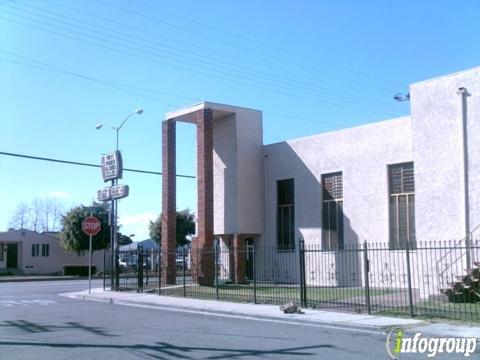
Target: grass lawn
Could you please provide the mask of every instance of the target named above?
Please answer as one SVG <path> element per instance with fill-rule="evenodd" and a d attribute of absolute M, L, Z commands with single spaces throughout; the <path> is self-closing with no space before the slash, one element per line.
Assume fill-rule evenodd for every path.
<path fill-rule="evenodd" d="M 307 287 L 307 296 L 308 302 L 315 303 L 339 301 L 343 301 L 348 302 L 352 300 L 363 303 L 363 299 L 366 291 L 362 288 L 349 287 L 351 288 L 329 287 Z M 258 303 L 264 303 L 281 304 L 290 301 L 300 302 L 300 287 L 297 285 L 285 285 L 257 284 L 256 291 L 256 299 Z M 225 284 L 218 287 L 218 299 L 223 300 L 245 302 L 253 302 L 254 294 L 254 287 L 252 284 L 248 285 L 241 285 Z M 186 286 L 186 296 L 191 297 L 205 299 L 216 299 L 217 292 L 215 287 L 201 286 Z M 183 286 L 178 287 L 162 289 L 162 294 L 174 296 L 183 296 Z M 384 295 L 395 291 L 390 290 L 384 290 L 370 289 L 371 296 Z"/>
<path fill-rule="evenodd" d="M 427 300 L 415 306 L 415 313 L 424 316 L 430 315 L 436 317 L 442 317 L 454 319 L 462 319 L 476 321 L 480 321 L 480 303 L 454 303 L 446 301 L 431 300 Z"/>

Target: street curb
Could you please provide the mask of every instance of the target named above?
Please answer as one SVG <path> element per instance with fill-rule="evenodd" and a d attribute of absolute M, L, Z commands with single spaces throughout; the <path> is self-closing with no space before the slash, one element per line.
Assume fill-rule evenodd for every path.
<path fill-rule="evenodd" d="M 154 304 L 145 302 L 145 303 L 128 300 L 117 300 L 111 297 L 103 298 L 98 298 L 87 295 L 85 295 L 66 293 L 57 295 L 75 299 L 79 299 L 85 301 L 93 301 L 97 302 L 144 308 L 157 308 L 158 310 L 187 312 L 208 315 L 235 317 L 241 317 L 245 319 L 273 321 L 301 325 L 316 326 L 333 327 L 346 330 L 358 329 L 360 331 L 374 332 L 378 334 L 386 334 L 390 330 L 398 325 L 379 326 L 371 325 L 362 325 L 349 322 L 316 321 L 297 318 L 293 318 L 278 316 L 264 316 L 256 314 L 254 315 L 243 312 L 231 312 L 200 308 L 191 308 L 182 306 L 162 305 Z M 419 325 L 417 324 L 412 324 L 408 325 L 402 325 L 402 328 L 407 330 Z"/>

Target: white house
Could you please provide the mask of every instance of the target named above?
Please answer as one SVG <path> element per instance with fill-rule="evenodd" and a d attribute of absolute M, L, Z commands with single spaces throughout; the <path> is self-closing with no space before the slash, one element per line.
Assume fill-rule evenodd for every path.
<path fill-rule="evenodd" d="M 39 233 L 32 231 L 22 229 L 20 230 L 12 230 L 4 232 L 0 232 L 0 272 L 10 272 L 16 274 L 63 274 L 63 267 L 69 265 L 81 265 L 88 266 L 88 254 L 80 255 L 65 250 L 61 244 L 59 237 L 55 236 L 50 233 Z M 92 257 L 92 264 L 96 266 L 97 272 L 103 272 L 104 266 L 104 255 L 103 251 L 94 251 Z"/>

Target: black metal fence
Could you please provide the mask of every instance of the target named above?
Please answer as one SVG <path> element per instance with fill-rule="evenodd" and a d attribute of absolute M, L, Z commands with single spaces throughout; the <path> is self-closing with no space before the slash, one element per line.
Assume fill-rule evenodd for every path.
<path fill-rule="evenodd" d="M 337 309 L 362 313 L 402 314 L 412 316 L 420 315 L 480 321 L 480 240 L 469 239 L 453 242 L 409 243 L 402 248 L 392 248 L 387 244 L 368 243 L 344 245 L 342 250 L 323 250 L 320 245 L 306 245 L 301 240 L 298 249 L 291 251 L 280 251 L 274 247 L 256 247 L 228 248 L 222 244 L 208 249 L 179 249 L 173 253 L 141 249 L 119 252 L 120 269 L 117 280 L 114 276 L 107 277 L 107 288 L 113 283 L 113 288 L 143 292 L 152 292 L 164 295 L 253 303 L 280 304 L 293 301 L 304 307 Z"/>

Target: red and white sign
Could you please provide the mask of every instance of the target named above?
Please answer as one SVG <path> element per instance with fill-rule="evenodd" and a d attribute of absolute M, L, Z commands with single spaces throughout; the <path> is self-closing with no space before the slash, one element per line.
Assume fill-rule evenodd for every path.
<path fill-rule="evenodd" d="M 96 217 L 90 216 L 85 219 L 82 223 L 82 229 L 85 234 L 93 236 L 97 235 L 100 232 L 101 228 L 101 223 Z"/>

